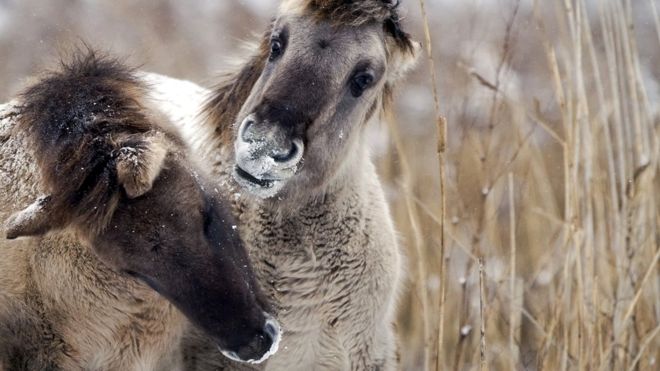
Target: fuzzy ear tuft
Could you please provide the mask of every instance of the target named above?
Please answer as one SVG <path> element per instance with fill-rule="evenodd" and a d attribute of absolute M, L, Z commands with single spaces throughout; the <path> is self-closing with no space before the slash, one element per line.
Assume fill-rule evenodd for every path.
<path fill-rule="evenodd" d="M 387 79 L 389 83 L 396 83 L 404 77 L 416 66 L 422 51 L 422 47 L 420 43 L 416 41 L 410 40 L 411 48 L 406 48 L 394 47 L 390 56 L 388 63 L 388 70 Z"/>
<path fill-rule="evenodd" d="M 116 165 L 118 181 L 123 187 L 128 197 L 133 198 L 139 197 L 149 191 L 161 170 L 168 151 L 162 134 L 152 134 L 150 135 L 141 135 L 139 139 L 124 142 L 118 152 Z"/>
<path fill-rule="evenodd" d="M 33 236 L 42 235 L 52 229 L 61 227 L 66 222 L 58 218 L 53 218 L 51 196 L 42 196 L 26 208 L 10 216 L 6 223 L 6 239 L 13 239 L 25 236 Z"/>

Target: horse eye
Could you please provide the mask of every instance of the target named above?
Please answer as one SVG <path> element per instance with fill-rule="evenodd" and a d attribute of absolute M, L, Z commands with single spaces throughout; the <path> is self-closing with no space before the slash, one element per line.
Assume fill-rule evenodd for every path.
<path fill-rule="evenodd" d="M 151 245 L 151 252 L 155 253 L 159 253 L 162 249 L 162 245 L 159 243 L 153 243 L 155 244 Z"/>
<path fill-rule="evenodd" d="M 373 74 L 367 71 L 362 71 L 355 74 L 352 79 L 350 86 L 352 95 L 357 98 L 357 97 L 361 96 L 364 91 L 365 90 L 370 87 L 374 80 Z"/>
<path fill-rule="evenodd" d="M 271 42 L 270 49 L 270 53 L 269 60 L 272 61 L 279 57 L 282 53 L 282 44 L 280 40 L 278 39 L 272 39 Z"/>
<path fill-rule="evenodd" d="M 210 234 L 211 221 L 212 223 L 211 214 L 207 211 L 206 210 L 202 212 L 203 224 L 203 228 L 204 234 L 208 236 L 209 232 Z"/>
<path fill-rule="evenodd" d="M 203 224 L 203 229 L 204 235 L 208 236 L 211 232 L 211 230 L 213 219 L 213 204 L 209 197 L 205 197 L 203 206 L 201 210 L 200 210 L 202 218 Z"/>

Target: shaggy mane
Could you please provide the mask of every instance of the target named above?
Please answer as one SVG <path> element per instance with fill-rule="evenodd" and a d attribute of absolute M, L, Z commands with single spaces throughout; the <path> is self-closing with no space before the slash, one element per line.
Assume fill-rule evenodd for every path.
<path fill-rule="evenodd" d="M 386 33 L 393 38 L 398 46 L 406 51 L 412 51 L 413 47 L 409 35 L 402 29 L 398 12 L 399 0 L 291 0 L 294 2 L 300 2 L 305 9 L 305 12 L 311 14 L 317 18 L 337 24 L 353 26 L 358 26 L 369 23 L 374 22 L 383 24 L 384 29 Z"/>
<path fill-rule="evenodd" d="M 88 50 L 74 54 L 69 62 L 61 62 L 60 69 L 48 73 L 33 85 L 27 88 L 21 96 L 23 103 L 18 128 L 28 133 L 45 186 L 51 193 L 51 202 L 62 224 L 73 219 L 94 230 L 103 228 L 112 214 L 119 198 L 119 187 L 114 163 L 120 143 L 137 134 L 144 133 L 152 129 L 140 102 L 144 89 L 131 70 L 118 61 Z"/>
<path fill-rule="evenodd" d="M 261 41 L 248 59 L 241 63 L 239 71 L 229 71 L 220 76 L 220 80 L 212 89 L 212 93 L 210 97 L 205 103 L 202 109 L 202 114 L 207 122 L 213 123 L 215 128 L 215 134 L 221 143 L 231 143 L 233 134 L 231 128 L 235 119 L 244 103 L 247 99 L 254 85 L 260 76 L 267 60 L 269 51 L 268 43 L 270 35 L 270 29 L 261 37 Z"/>

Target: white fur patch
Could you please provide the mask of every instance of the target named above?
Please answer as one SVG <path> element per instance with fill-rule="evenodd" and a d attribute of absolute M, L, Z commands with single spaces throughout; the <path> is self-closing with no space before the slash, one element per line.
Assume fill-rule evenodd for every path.
<path fill-rule="evenodd" d="M 158 110 L 166 115 L 178 130 L 187 144 L 200 156 L 212 158 L 212 154 L 197 152 L 202 149 L 207 150 L 215 149 L 211 142 L 216 137 L 213 126 L 202 124 L 203 118 L 200 114 L 205 101 L 211 95 L 210 91 L 192 82 L 173 78 L 153 73 L 141 73 L 140 76 L 149 87 L 149 98 L 156 106 Z"/>
<path fill-rule="evenodd" d="M 283 0 L 279 8 L 279 13 L 281 14 L 294 15 L 298 15 L 303 14 L 306 6 L 306 2 L 299 0 Z"/>

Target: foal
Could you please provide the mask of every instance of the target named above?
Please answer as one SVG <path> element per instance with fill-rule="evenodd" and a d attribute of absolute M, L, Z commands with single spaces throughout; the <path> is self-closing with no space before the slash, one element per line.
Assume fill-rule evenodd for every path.
<path fill-rule="evenodd" d="M 11 204 L 21 204 L 37 196 L 28 190 L 39 188 L 47 194 L 7 219 L 5 232 L 8 240 L 23 236 L 40 236 L 21 242 L 0 242 L 0 369 L 179 369 L 181 360 L 177 353 L 187 319 L 203 331 L 229 358 L 254 363 L 260 362 L 276 351 L 280 332 L 278 323 L 266 312 L 270 310 L 260 291 L 225 201 L 215 188 L 209 186 L 196 163 L 188 156 L 186 147 L 163 115 L 157 114 L 145 96 L 145 88 L 126 66 L 88 51 L 28 88 L 20 99 L 17 122 L 9 137 L 0 142 L 0 170 L 11 178 L 0 192 L 0 216 L 10 214 Z M 35 162 L 39 174 L 25 173 Z M 145 284 L 161 295 L 152 295 Z"/>

